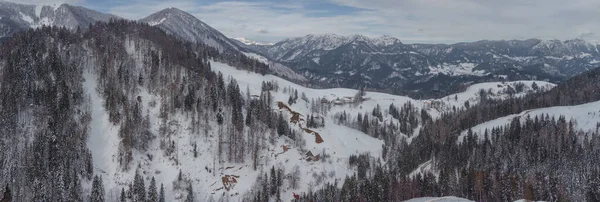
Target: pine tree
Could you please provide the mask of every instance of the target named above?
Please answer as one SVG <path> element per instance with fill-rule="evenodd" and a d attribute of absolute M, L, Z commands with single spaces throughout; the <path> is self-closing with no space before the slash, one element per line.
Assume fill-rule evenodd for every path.
<path fill-rule="evenodd" d="M 252 99 L 251 96 L 250 92 L 249 85 L 247 85 L 246 92 L 246 98 L 247 102 L 246 100 L 247 107 L 249 107 Z"/>
<path fill-rule="evenodd" d="M 276 201 L 279 202 L 281 201 L 280 190 L 280 189 L 281 188 L 277 187 L 276 197 Z"/>
<path fill-rule="evenodd" d="M 248 105 L 248 107 L 246 111 L 246 115 L 245 122 L 246 126 L 251 126 L 252 124 L 252 115 L 253 109 L 251 105 Z"/>
<path fill-rule="evenodd" d="M 164 187 L 162 183 L 161 182 L 160 193 L 159 198 L 159 202 L 165 202 L 165 196 Z"/>
<path fill-rule="evenodd" d="M 122 188 L 119 201 L 122 202 L 126 202 L 126 197 L 124 188 Z"/>
<path fill-rule="evenodd" d="M 133 192 L 133 196 L 132 198 L 133 202 L 145 202 L 146 200 L 146 192 L 143 178 L 139 173 L 139 169 L 137 169 L 134 177 Z"/>
<path fill-rule="evenodd" d="M 194 202 L 195 200 L 194 194 L 193 191 L 192 184 L 190 183 L 186 190 L 187 192 L 187 196 L 185 200 L 185 202 Z"/>
<path fill-rule="evenodd" d="M 217 92 L 218 100 L 222 101 L 226 99 L 226 93 L 225 84 L 224 80 L 223 75 L 220 71 L 218 74 L 217 85 Z"/>
<path fill-rule="evenodd" d="M 539 88 L 539 87 L 536 82 L 533 82 L 531 87 L 532 87 L 533 90 L 538 90 Z"/>
<path fill-rule="evenodd" d="M 263 180 L 262 184 L 263 188 L 262 190 L 263 196 L 261 201 L 269 201 L 269 190 L 270 188 L 268 179 L 267 174 L 265 171 L 263 178 Z"/>
<path fill-rule="evenodd" d="M 276 183 L 277 181 L 277 186 L 280 187 L 283 185 L 283 169 L 279 168 L 277 170 L 277 178 Z"/>
<path fill-rule="evenodd" d="M 92 183 L 92 190 L 90 198 L 90 202 L 103 202 L 105 201 L 104 196 L 104 190 L 101 178 L 100 178 L 97 176 L 95 176 Z"/>
<path fill-rule="evenodd" d="M 295 88 L 294 93 L 294 95 L 293 102 L 296 103 L 298 98 L 298 92 Z"/>
<path fill-rule="evenodd" d="M 197 154 L 198 154 L 197 150 L 197 146 L 196 142 L 194 142 L 193 147 L 193 154 L 194 158 L 197 158 Z"/>
<path fill-rule="evenodd" d="M 243 100 L 236 80 L 232 79 L 228 85 L 227 91 L 229 99 L 229 101 L 232 106 L 232 114 L 231 118 L 232 124 L 238 132 L 243 130 L 244 124 L 242 110 Z"/>
<path fill-rule="evenodd" d="M 152 177 L 149 188 L 148 193 L 148 202 L 158 202 L 158 200 L 159 196 L 158 196 L 156 184 L 155 179 L 156 178 Z"/>
<path fill-rule="evenodd" d="M 282 114 L 281 112 L 278 117 L 277 115 L 277 132 L 279 136 L 286 135 L 286 134 L 288 131 L 288 124 Z"/>
<path fill-rule="evenodd" d="M 274 166 L 273 166 L 270 171 L 270 180 L 271 178 L 270 187 L 270 193 L 271 195 L 275 195 L 277 190 L 277 174 L 275 170 Z"/>
<path fill-rule="evenodd" d="M 217 114 L 217 121 L 219 125 L 222 125 L 224 120 L 223 116 L 222 112 L 223 113 L 221 108 L 217 109 L 219 110 Z"/>

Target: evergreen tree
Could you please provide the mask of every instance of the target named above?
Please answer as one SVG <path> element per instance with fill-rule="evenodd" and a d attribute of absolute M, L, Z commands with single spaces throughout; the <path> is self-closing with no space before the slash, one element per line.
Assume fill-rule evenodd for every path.
<path fill-rule="evenodd" d="M 196 142 L 194 142 L 193 147 L 193 154 L 194 158 L 197 158 L 198 153 L 197 150 L 197 146 Z"/>
<path fill-rule="evenodd" d="M 185 201 L 186 202 L 195 202 L 195 199 L 192 186 L 191 182 L 187 188 L 186 187 L 187 195 Z"/>
<path fill-rule="evenodd" d="M 253 120 L 252 115 L 253 109 L 252 105 L 249 105 L 247 109 L 246 108 L 246 113 L 245 122 L 246 126 L 251 126 L 253 122 L 252 122 Z"/>
<path fill-rule="evenodd" d="M 222 125 L 224 120 L 223 116 L 222 112 L 223 113 L 221 108 L 219 108 L 219 110 L 217 114 L 217 123 L 220 125 Z"/>
<path fill-rule="evenodd" d="M 532 87 L 533 90 L 538 90 L 539 88 L 539 87 L 536 82 L 533 82 L 531 87 Z"/>
<path fill-rule="evenodd" d="M 102 183 L 102 179 L 97 176 L 95 176 L 92 183 L 92 190 L 90 198 L 90 202 L 103 202 L 105 201 L 104 196 L 104 188 Z"/>
<path fill-rule="evenodd" d="M 270 171 L 270 180 L 271 178 L 270 187 L 270 193 L 272 196 L 276 194 L 277 188 L 277 174 L 275 169 L 273 165 Z"/>
<path fill-rule="evenodd" d="M 286 135 L 289 130 L 289 128 L 288 124 L 286 120 L 283 116 L 282 113 L 279 113 L 279 116 L 277 116 L 277 132 L 279 136 Z"/>
<path fill-rule="evenodd" d="M 281 201 L 280 190 L 280 189 L 281 188 L 277 187 L 276 197 L 276 201 L 279 202 Z"/>
<path fill-rule="evenodd" d="M 159 202 L 165 202 L 165 196 L 164 187 L 162 183 L 161 182 L 160 193 L 159 198 Z"/>
<path fill-rule="evenodd" d="M 134 177 L 133 190 L 133 194 L 132 201 L 135 202 L 145 202 L 146 200 L 146 191 L 144 182 L 143 178 L 139 173 L 139 169 L 137 169 Z"/>
<path fill-rule="evenodd" d="M 148 202 L 158 202 L 158 200 L 159 196 L 158 196 L 156 184 L 155 179 L 156 178 L 152 177 L 149 187 L 148 194 Z"/>
<path fill-rule="evenodd" d="M 293 102 L 296 103 L 298 98 L 298 92 L 295 88 L 294 93 Z"/>
<path fill-rule="evenodd" d="M 270 195 L 270 188 L 267 174 L 265 171 L 262 181 L 262 194 L 263 194 L 261 202 L 262 201 L 269 201 Z"/>
<path fill-rule="evenodd" d="M 124 188 L 122 188 L 120 196 L 120 200 L 118 201 L 122 202 L 126 202 L 126 197 Z"/>

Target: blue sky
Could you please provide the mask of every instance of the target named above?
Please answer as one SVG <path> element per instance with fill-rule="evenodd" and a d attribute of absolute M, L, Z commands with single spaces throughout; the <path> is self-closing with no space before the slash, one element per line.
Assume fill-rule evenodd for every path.
<path fill-rule="evenodd" d="M 335 33 L 341 35 L 361 34 L 372 37 L 387 35 L 396 37 L 406 43 L 452 43 L 464 41 L 537 38 L 548 39 L 564 39 L 581 38 L 592 40 L 600 40 L 600 1 L 596 0 L 419 0 L 240 0 L 225 1 L 207 0 L 25 0 L 13 0 L 21 3 L 46 4 L 65 2 L 86 7 L 130 19 L 138 19 L 168 7 L 176 7 L 192 14 L 230 37 L 245 37 L 249 39 L 264 42 L 275 42 L 286 38 L 314 34 Z"/>

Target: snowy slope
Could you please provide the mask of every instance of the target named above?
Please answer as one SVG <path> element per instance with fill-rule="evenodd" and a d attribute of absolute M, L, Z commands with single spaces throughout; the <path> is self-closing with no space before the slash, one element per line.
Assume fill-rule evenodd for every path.
<path fill-rule="evenodd" d="M 84 83 L 85 91 L 91 99 L 92 117 L 88 144 L 93 156 L 95 174 L 102 176 L 108 198 L 115 198 L 120 194 L 121 188 L 130 184 L 137 168 L 147 183 L 153 175 L 159 184 L 164 183 L 167 201 L 182 201 L 186 193 L 182 190 L 173 190 L 175 180 L 180 170 L 186 179 L 190 179 L 197 199 L 203 201 L 224 197 L 233 201 L 240 200 L 246 192 L 256 186 L 255 182 L 261 171 L 266 172 L 273 166 L 283 168 L 287 175 L 297 167 L 301 177 L 298 189 L 291 189 L 285 181 L 281 195 L 284 201 L 289 201 L 292 197 L 292 193 L 302 193 L 319 188 L 326 182 L 342 182 L 347 175 L 351 175 L 356 171 L 348 166 L 348 157 L 353 154 L 369 153 L 377 159 L 381 154 L 383 142 L 354 129 L 341 125 L 337 125 L 333 119 L 335 113 L 345 111 L 353 116 L 357 113 L 370 113 L 378 103 L 384 110 L 391 104 L 398 106 L 410 101 L 418 108 L 423 107 L 424 101 L 383 93 L 367 92 L 365 97 L 370 98 L 357 106 L 348 104 L 336 107 L 335 104 L 325 117 L 325 127 L 314 129 L 323 139 L 323 143 L 316 143 L 314 135 L 297 130 L 307 145 L 297 147 L 293 141 L 283 136 L 275 139 L 274 144 L 268 143 L 267 134 L 263 140 L 267 147 L 260 157 L 260 165 L 258 170 L 252 169 L 252 163 L 248 160 L 244 163 L 221 163 L 216 159 L 219 131 L 219 127 L 215 120 L 209 119 L 206 127 L 195 133 L 192 128 L 192 121 L 184 112 L 176 111 L 169 115 L 167 124 L 176 146 L 176 152 L 172 157 L 164 155 L 158 140 L 151 140 L 147 152 L 142 153 L 134 150 L 132 162 L 128 171 L 122 171 L 118 162 L 119 143 L 118 126 L 109 122 L 107 113 L 103 106 L 104 99 L 100 94 L 95 73 L 91 71 L 84 74 Z M 259 94 L 263 81 L 275 81 L 281 89 L 273 92 L 273 108 L 277 109 L 276 103 L 280 101 L 287 103 L 289 95 L 281 90 L 286 87 L 296 89 L 299 95 L 304 93 L 309 100 L 323 98 L 330 100 L 354 96 L 358 90 L 340 88 L 330 89 L 313 89 L 304 87 L 272 75 L 262 75 L 234 68 L 223 63 L 211 62 L 212 71 L 223 73 L 225 79 L 236 78 L 243 95 L 248 88 L 251 95 Z M 143 115 L 149 117 L 150 131 L 154 134 L 159 134 L 159 128 L 163 119 L 159 118 L 161 104 L 163 97 L 149 93 L 148 89 L 138 88 L 136 96 L 140 96 Z M 139 70 L 145 65 L 141 59 L 143 51 L 136 47 L 136 43 L 126 41 L 127 52 Z M 299 99 L 290 108 L 304 117 L 311 112 L 309 103 Z M 222 177 L 226 175 L 238 175 L 237 184 L 229 191 L 223 190 Z M 304 155 L 309 151 L 315 154 L 326 154 L 331 156 L 323 161 L 307 162 Z M 198 156 L 193 158 L 193 143 L 197 143 Z M 384 122 L 394 118 L 384 112 Z M 290 147 L 287 152 L 283 152 L 282 144 Z M 277 110 L 286 116 L 290 115 L 286 110 Z M 292 128 L 299 128 L 300 124 L 291 124 Z"/>
<path fill-rule="evenodd" d="M 434 167 L 434 160 L 430 160 L 420 165 L 408 175 L 411 178 L 413 178 L 417 176 L 417 174 L 419 174 L 423 175 L 427 173 L 429 173 L 433 174 L 436 178 L 436 180 L 439 176 L 439 171 L 437 171 Z"/>
<path fill-rule="evenodd" d="M 477 104 L 481 101 L 480 91 L 485 90 L 488 94 L 488 99 L 502 100 L 511 97 L 507 92 L 508 89 L 515 89 L 516 83 L 524 83 L 523 92 L 514 93 L 513 96 L 517 97 L 521 97 L 529 93 L 536 91 L 546 91 L 551 89 L 556 86 L 555 84 L 543 81 L 512 81 L 514 82 L 491 82 L 475 84 L 470 86 L 463 92 L 454 94 L 438 99 L 434 99 L 426 101 L 431 103 L 434 110 L 430 110 L 430 112 L 435 119 L 436 114 L 444 112 L 451 112 L 454 108 L 458 109 L 465 108 L 465 102 L 469 101 L 469 106 L 473 106 Z M 534 90 L 531 85 L 535 82 L 538 87 L 538 90 Z"/>
<path fill-rule="evenodd" d="M 207 24 L 198 19 L 194 16 L 177 8 L 167 8 L 152 14 L 139 20 L 141 22 L 147 23 L 152 26 L 157 26 L 164 30 L 168 33 L 184 40 L 194 43 L 204 43 L 217 49 L 221 52 L 243 52 L 242 48 L 229 38 Z"/>
<path fill-rule="evenodd" d="M 358 90 L 345 88 L 317 89 L 307 88 L 278 77 L 271 75 L 262 75 L 251 73 L 233 68 L 221 63 L 212 63 L 212 67 L 213 71 L 221 71 L 225 77 L 230 76 L 237 79 L 239 85 L 241 90 L 245 91 L 247 85 L 249 87 L 252 95 L 260 93 L 261 85 L 263 81 L 276 81 L 281 88 L 290 87 L 297 90 L 299 95 L 305 93 L 309 101 L 313 99 L 324 98 L 331 101 L 338 99 L 342 100 L 346 97 L 352 97 L 357 94 Z M 398 107 L 409 101 L 418 108 L 423 107 L 423 101 L 417 100 L 404 96 L 400 96 L 383 93 L 373 92 L 367 92 L 365 97 L 369 98 L 356 107 L 349 104 L 339 106 L 333 105 L 329 113 L 330 117 L 325 117 L 331 119 L 334 114 L 340 112 L 350 113 L 354 117 L 357 113 L 370 114 L 374 108 L 378 105 L 384 110 L 388 108 L 391 103 Z M 291 107 L 302 114 L 310 114 L 310 103 L 299 100 L 299 102 Z M 282 93 L 273 93 L 275 100 L 287 102 L 289 95 Z M 384 112 L 384 121 L 388 121 L 393 118 L 388 114 Z M 326 122 L 333 122 L 333 120 L 326 120 Z"/>
<path fill-rule="evenodd" d="M 575 128 L 587 132 L 597 132 L 597 124 L 600 123 L 600 101 L 593 102 L 574 106 L 562 106 L 527 110 L 518 114 L 514 114 L 503 117 L 480 124 L 471 128 L 474 133 L 477 133 L 479 139 L 483 138 L 485 130 L 486 129 L 490 130 L 495 127 L 504 126 L 510 123 L 515 117 L 521 117 L 520 121 L 524 122 L 526 117 L 529 116 L 532 118 L 536 116 L 546 115 L 557 118 L 560 116 L 564 116 L 567 121 L 572 120 L 576 122 Z M 466 137 L 468 130 L 464 130 L 458 138 L 458 142 L 462 142 L 463 138 Z"/>
<path fill-rule="evenodd" d="M 225 197 L 237 201 L 249 190 L 254 187 L 261 170 L 266 172 L 273 166 L 283 168 L 288 175 L 297 165 L 301 178 L 298 189 L 289 189 L 285 183 L 281 196 L 284 201 L 289 201 L 292 197 L 292 192 L 301 193 L 320 187 L 326 182 L 342 181 L 347 175 L 352 175 L 355 171 L 347 166 L 348 157 L 353 154 L 369 153 L 375 157 L 380 156 L 383 142 L 351 128 L 337 125 L 327 117 L 325 127 L 313 130 L 320 134 L 324 142 L 317 144 L 313 135 L 301 132 L 299 137 L 304 138 L 306 145 L 302 148 L 295 147 L 294 142 L 286 137 L 277 138 L 274 144 L 267 144 L 268 148 L 259 157 L 262 165 L 259 170 L 254 171 L 250 160 L 243 164 L 229 163 L 220 163 L 214 158 L 217 151 L 218 124 L 213 119 L 209 123 L 206 132 L 193 132 L 191 120 L 182 111 L 169 115 L 169 130 L 173 133 L 176 146 L 175 160 L 162 154 L 158 140 L 151 141 L 147 152 L 141 153 L 134 149 L 132 167 L 127 171 L 121 171 L 117 158 L 119 144 L 118 127 L 109 122 L 107 113 L 103 106 L 103 97 L 99 95 L 95 73 L 87 72 L 84 77 L 85 90 L 92 101 L 92 118 L 88 146 L 92 153 L 96 174 L 102 176 L 106 190 L 107 198 L 115 198 L 120 194 L 121 188 L 131 183 L 136 169 L 140 170 L 147 183 L 153 175 L 159 184 L 164 183 L 167 201 L 182 201 L 186 193 L 182 191 L 173 191 L 173 183 L 181 169 L 183 176 L 192 181 L 196 198 L 200 201 Z M 227 79 L 230 76 L 237 79 L 241 90 L 245 91 L 247 86 L 252 94 L 260 92 L 262 81 L 278 80 L 280 86 L 287 85 L 292 86 L 312 97 L 321 96 L 351 96 L 357 91 L 348 89 L 324 90 L 315 90 L 301 87 L 271 75 L 264 76 L 239 70 L 222 63 L 212 62 L 213 71 L 221 71 Z M 161 97 L 151 94 L 146 89 L 138 88 L 136 96 L 140 96 L 143 115 L 149 117 L 151 133 L 157 134 L 161 124 L 160 113 Z M 136 64 L 137 68 L 142 68 L 143 62 L 139 60 L 141 52 L 132 42 L 126 42 L 127 52 Z M 223 190 L 222 177 L 226 175 L 238 175 L 237 184 L 229 191 Z M 324 161 L 307 162 L 304 155 L 308 151 L 317 154 L 325 153 L 331 156 Z M 310 112 L 307 103 L 299 99 L 297 103 L 289 108 L 304 115 Z M 277 101 L 287 101 L 288 95 L 280 92 L 273 92 L 275 109 Z M 197 143 L 198 153 L 197 159 L 192 156 L 193 143 Z M 373 94 L 374 97 L 378 96 L 389 98 L 396 96 L 384 94 Z M 289 150 L 283 153 L 282 145 L 290 146 Z M 402 99 L 397 102 L 402 102 L 409 99 Z"/>

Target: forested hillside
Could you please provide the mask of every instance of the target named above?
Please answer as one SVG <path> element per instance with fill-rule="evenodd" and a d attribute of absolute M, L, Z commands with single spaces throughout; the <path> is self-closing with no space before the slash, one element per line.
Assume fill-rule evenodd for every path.
<path fill-rule="evenodd" d="M 470 128 L 478 124 L 497 118 L 531 109 L 555 106 L 567 106 L 598 101 L 600 70 L 594 70 L 573 78 L 548 91 L 502 100 L 485 99 L 487 91 L 480 91 L 480 95 L 483 99 L 480 104 L 442 115 L 439 119 L 427 121 L 416 138 L 410 144 L 403 140 L 392 142 L 386 141 L 384 151 L 393 151 L 398 154 L 388 155 L 387 164 L 370 165 L 367 156 L 358 156 L 356 164 L 369 167 L 365 172 L 370 174 L 349 176 L 341 186 L 334 184 L 304 196 L 302 201 L 396 201 L 425 196 L 457 196 L 478 201 L 512 201 L 520 199 L 552 201 L 599 201 L 600 187 L 597 164 L 600 160 L 598 146 L 600 139 L 597 132 L 600 128 L 600 119 L 597 115 L 600 111 L 594 108 L 577 108 L 588 114 L 585 120 L 568 119 L 556 113 L 531 116 L 526 114 L 515 118 L 507 124 L 485 129 L 483 134 L 476 134 Z M 577 121 L 593 122 L 596 127 L 592 130 L 578 130 Z M 467 134 L 460 136 L 465 129 Z"/>
<path fill-rule="evenodd" d="M 17 34 L 2 47 L 1 54 L 0 114 L 3 123 L 0 129 L 2 136 L 0 143 L 0 184 L 8 184 L 12 188 L 13 198 L 23 201 L 80 201 L 87 197 L 85 193 L 94 175 L 98 175 L 98 165 L 94 165 L 89 147 L 102 142 L 89 142 L 90 134 L 103 128 L 95 128 L 89 123 L 100 117 L 92 117 L 93 107 L 103 107 L 108 115 L 109 124 L 117 128 L 119 143 L 117 156 L 113 156 L 118 162 L 123 171 L 136 170 L 138 162 L 132 162 L 135 151 L 147 151 L 149 142 L 159 140 L 167 156 L 174 150 L 164 124 L 158 134 L 150 130 L 149 113 L 140 106 L 147 98 L 139 95 L 141 91 L 165 99 L 157 101 L 162 116 L 167 116 L 175 111 L 186 111 L 198 126 L 202 117 L 226 121 L 237 125 L 230 133 L 243 130 L 241 110 L 243 99 L 234 80 L 225 85 L 223 78 L 210 70 L 209 59 L 227 62 L 238 67 L 262 73 L 268 71 L 266 66 L 242 56 L 222 55 L 214 49 L 202 44 L 192 44 L 179 41 L 156 28 L 134 22 L 121 20 L 92 25 L 86 32 L 72 32 L 64 28 L 44 27 Z M 240 161 L 239 155 L 244 155 L 238 147 L 230 147 L 227 161 Z M 89 93 L 100 95 L 102 106 L 94 106 Z M 92 77 L 97 85 L 90 93 L 84 84 Z M 138 47 L 134 54 L 131 50 L 132 45 Z"/>

